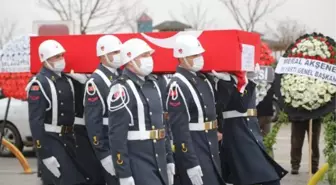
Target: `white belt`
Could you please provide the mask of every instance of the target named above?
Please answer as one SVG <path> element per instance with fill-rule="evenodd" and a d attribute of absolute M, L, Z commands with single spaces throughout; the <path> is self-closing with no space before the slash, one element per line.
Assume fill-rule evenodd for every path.
<path fill-rule="evenodd" d="M 45 131 L 48 132 L 57 133 L 59 133 L 57 134 L 62 133 L 62 127 L 64 126 L 57 126 L 50 124 L 45 123 L 44 126 Z M 71 132 L 65 131 L 64 132 L 70 133 L 74 131 L 72 130 Z M 66 126 L 70 128 L 72 126 Z"/>
<path fill-rule="evenodd" d="M 103 125 L 104 125 L 108 126 L 109 124 L 108 122 L 108 118 L 103 118 Z"/>
<path fill-rule="evenodd" d="M 76 125 L 80 125 L 85 126 L 85 122 L 83 118 L 75 117 L 74 125 L 75 124 Z"/>
<path fill-rule="evenodd" d="M 247 112 L 243 113 L 241 113 L 237 111 L 233 110 L 234 111 L 230 111 L 222 112 L 222 114 L 224 119 L 234 118 L 241 117 L 253 116 L 257 116 L 257 112 L 256 109 L 248 109 Z"/>
<path fill-rule="evenodd" d="M 127 135 L 128 140 L 147 140 L 151 139 L 153 140 L 157 140 L 165 138 L 165 130 L 163 129 L 158 129 L 158 130 L 134 131 L 128 131 L 128 137 Z"/>
<path fill-rule="evenodd" d="M 44 124 L 44 128 L 46 132 L 61 133 L 62 129 L 62 126 L 57 126 L 49 124 Z"/>
<path fill-rule="evenodd" d="M 197 123 L 189 123 L 189 130 L 192 131 L 201 131 L 210 130 L 218 128 L 217 121 L 209 121 L 211 122 Z"/>

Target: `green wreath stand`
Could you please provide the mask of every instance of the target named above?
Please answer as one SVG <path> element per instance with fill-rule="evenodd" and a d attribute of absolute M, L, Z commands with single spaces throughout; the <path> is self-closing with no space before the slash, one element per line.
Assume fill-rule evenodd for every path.
<path fill-rule="evenodd" d="M 325 116 L 323 120 L 324 128 L 324 134 L 325 146 L 324 151 L 323 151 L 327 161 L 329 168 L 327 174 L 327 181 L 328 181 L 330 185 L 336 185 L 336 145 L 335 147 L 336 141 L 336 120 L 335 113 L 329 113 L 329 114 Z"/>
<path fill-rule="evenodd" d="M 327 180 L 330 185 L 336 185 L 336 130 L 336 118 L 335 113 L 330 113 L 323 117 L 324 133 L 325 146 L 324 151 L 323 151 L 327 161 L 329 167 L 328 169 L 327 176 Z M 289 122 L 287 114 L 283 112 L 280 112 L 279 117 L 279 118 L 275 124 L 274 124 L 270 133 L 264 137 L 264 144 L 266 148 L 267 153 L 274 158 L 273 153 L 273 146 L 276 142 L 276 138 L 278 133 L 280 129 L 283 124 L 288 124 Z"/>
<path fill-rule="evenodd" d="M 273 153 L 273 146 L 276 142 L 276 138 L 278 133 L 280 129 L 283 124 L 288 124 L 288 118 L 287 114 L 282 111 L 279 114 L 278 120 L 275 123 L 272 127 L 271 131 L 264 137 L 264 143 L 267 153 L 274 158 Z"/>

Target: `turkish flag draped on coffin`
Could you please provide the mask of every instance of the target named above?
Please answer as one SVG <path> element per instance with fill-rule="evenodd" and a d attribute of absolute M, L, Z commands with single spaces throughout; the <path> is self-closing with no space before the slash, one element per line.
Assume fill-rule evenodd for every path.
<path fill-rule="evenodd" d="M 173 58 L 173 48 L 176 36 L 183 34 L 189 34 L 197 36 L 205 50 L 204 56 L 205 64 L 203 71 L 209 71 L 213 70 L 220 71 L 250 71 L 254 69 L 254 63 L 260 59 L 260 46 L 261 42 L 259 34 L 236 30 L 216 30 L 214 31 L 195 31 L 173 32 L 134 33 L 128 34 L 113 34 L 116 36 L 123 42 L 132 38 L 140 38 L 147 42 L 155 51 L 153 55 L 154 63 L 154 73 L 174 73 L 177 65 L 177 59 Z M 96 56 L 96 42 L 101 35 L 71 35 L 67 36 L 43 36 L 31 37 L 30 41 L 31 55 L 31 72 L 36 73 L 40 70 L 41 64 L 38 54 L 38 46 L 44 41 L 50 39 L 56 40 L 62 44 L 66 51 L 65 55 L 66 63 L 66 67 L 65 72 L 69 72 L 73 70 L 77 73 L 92 73 L 96 68 L 99 62 L 98 58 Z"/>

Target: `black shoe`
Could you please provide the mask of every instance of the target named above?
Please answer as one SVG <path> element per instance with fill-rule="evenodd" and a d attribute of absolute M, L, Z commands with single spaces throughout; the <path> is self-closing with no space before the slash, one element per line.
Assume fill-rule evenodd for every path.
<path fill-rule="evenodd" d="M 295 175 L 299 174 L 299 170 L 297 169 L 292 169 L 291 172 L 291 174 Z"/>

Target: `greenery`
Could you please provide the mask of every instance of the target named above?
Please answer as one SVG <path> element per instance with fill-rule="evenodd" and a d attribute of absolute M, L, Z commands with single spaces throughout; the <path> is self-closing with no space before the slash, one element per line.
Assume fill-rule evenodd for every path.
<path fill-rule="evenodd" d="M 335 113 L 329 113 L 329 114 L 325 116 L 323 120 L 325 133 L 324 138 L 325 142 L 325 146 L 324 153 L 325 156 L 329 165 L 329 168 L 327 174 L 327 179 L 330 185 L 336 185 L 336 146 L 335 148 L 336 140 L 336 120 Z"/>
<path fill-rule="evenodd" d="M 276 137 L 282 125 L 282 124 L 286 124 L 290 121 L 288 121 L 288 117 L 286 113 L 282 111 L 279 114 L 278 120 L 276 122 L 273 126 L 271 130 L 264 138 L 264 144 L 266 148 L 267 153 L 271 156 L 273 156 L 273 146 L 276 142 Z"/>

